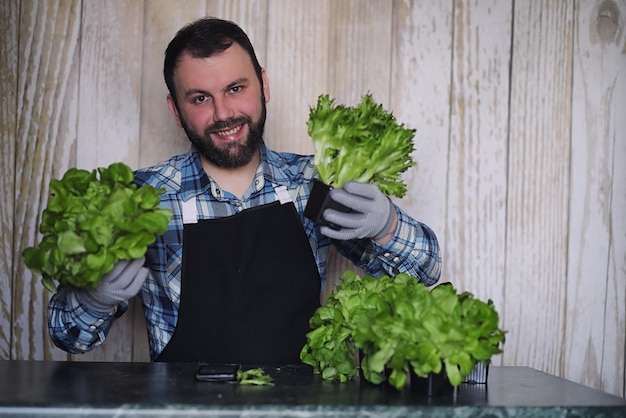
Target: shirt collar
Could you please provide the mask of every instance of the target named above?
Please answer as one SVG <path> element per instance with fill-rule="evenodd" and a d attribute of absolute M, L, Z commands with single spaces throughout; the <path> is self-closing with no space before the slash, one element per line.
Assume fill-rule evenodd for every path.
<path fill-rule="evenodd" d="M 183 201 L 187 201 L 190 198 L 204 192 L 210 188 L 210 180 L 203 168 L 199 154 L 195 146 L 191 145 L 187 153 L 187 158 L 181 169 L 181 180 L 180 193 Z"/>
<path fill-rule="evenodd" d="M 211 189 L 212 181 L 203 169 L 201 159 L 197 148 L 192 144 L 187 153 L 187 162 L 181 167 L 181 182 L 180 193 L 183 200 L 186 201 L 193 196 L 199 195 Z M 265 182 L 269 182 L 272 184 L 289 186 L 289 182 L 282 167 L 284 163 L 280 154 L 269 151 L 265 143 L 262 143 L 260 148 L 261 152 L 261 161 L 253 180 L 257 186 L 257 191 L 261 190 Z"/>
<path fill-rule="evenodd" d="M 275 185 L 283 185 L 288 188 L 293 186 L 291 179 L 294 176 L 287 173 L 288 169 L 294 169 L 284 158 L 283 154 L 269 150 L 264 143 L 261 147 L 261 163 L 257 175 L 262 175 L 267 182 L 270 182 Z"/>

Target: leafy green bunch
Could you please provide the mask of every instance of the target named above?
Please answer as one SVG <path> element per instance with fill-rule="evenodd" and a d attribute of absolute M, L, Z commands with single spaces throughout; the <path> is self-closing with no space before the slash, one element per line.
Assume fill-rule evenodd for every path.
<path fill-rule="evenodd" d="M 55 292 L 54 280 L 65 286 L 80 288 L 95 288 L 104 274 L 111 271 L 120 259 L 134 259 L 144 256 L 148 245 L 154 242 L 157 236 L 166 232 L 172 213 L 168 210 L 159 208 L 160 196 L 165 191 L 146 185 L 138 188 L 133 182 L 133 171 L 123 163 L 114 163 L 108 167 L 90 171 L 74 168 L 69 169 L 61 180 L 55 179 L 50 182 L 50 197 L 47 208 L 43 212 L 39 230 L 43 235 L 38 247 L 29 247 L 22 252 L 26 266 L 34 273 L 42 276 L 42 282 L 48 290 Z"/>
<path fill-rule="evenodd" d="M 353 271 L 349 270 L 344 273 L 343 280 L 334 293 L 330 293 L 325 304 L 317 308 L 309 322 L 312 331 L 307 334 L 307 342 L 303 347 L 300 354 L 300 358 L 303 363 L 311 365 L 325 380 L 345 382 L 354 378 L 357 374 L 355 362 L 356 349 L 353 336 L 354 327 L 353 325 L 354 309 L 360 309 L 362 305 L 359 293 L 361 286 L 360 279 Z"/>
<path fill-rule="evenodd" d="M 349 366 L 347 359 L 353 358 L 357 349 L 363 354 L 360 362 L 362 377 L 376 385 L 386 381 L 399 390 L 406 385 L 409 371 L 423 377 L 444 370 L 451 384 L 457 386 L 469 375 L 478 361 L 488 361 L 492 356 L 501 352 L 500 344 L 504 343 L 505 332 L 498 328 L 499 318 L 492 301 L 482 302 L 468 292 L 458 293 L 450 283 L 443 283 L 430 290 L 410 275 L 402 273 L 395 277 L 383 276 L 377 279 L 370 276 L 359 277 L 356 273 L 348 271 L 327 304 L 317 310 L 324 314 L 315 313 L 310 323 L 312 331 L 307 334 L 307 342 L 301 352 L 301 360 L 310 365 L 326 379 L 345 381 L 357 375 L 356 365 Z M 341 337 L 342 344 L 338 345 L 337 336 Z"/>
<path fill-rule="evenodd" d="M 402 173 L 417 163 L 412 160 L 414 129 L 408 129 L 398 122 L 393 114 L 385 110 L 382 105 L 375 102 L 371 94 L 365 94 L 358 106 L 353 107 L 337 104 L 327 95 L 319 95 L 316 107 L 310 109 L 307 125 L 309 135 L 313 141 L 315 166 L 323 183 L 340 188 L 349 180 L 367 183 L 375 183 L 383 193 L 401 198 L 406 194 L 407 188 L 401 178 Z"/>

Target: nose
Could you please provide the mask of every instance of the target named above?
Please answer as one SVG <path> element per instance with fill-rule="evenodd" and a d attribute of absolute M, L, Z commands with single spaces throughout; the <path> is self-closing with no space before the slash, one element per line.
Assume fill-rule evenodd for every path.
<path fill-rule="evenodd" d="M 222 96 L 213 98 L 214 106 L 214 113 L 213 117 L 214 121 L 225 121 L 233 117 L 234 113 L 229 100 L 228 97 Z"/>

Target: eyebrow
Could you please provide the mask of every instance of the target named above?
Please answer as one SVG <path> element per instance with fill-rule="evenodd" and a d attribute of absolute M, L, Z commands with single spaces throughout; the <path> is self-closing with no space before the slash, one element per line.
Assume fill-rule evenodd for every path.
<path fill-rule="evenodd" d="M 237 79 L 232 82 L 228 84 L 225 90 L 229 90 L 233 87 L 237 85 L 246 83 L 250 80 L 246 77 L 242 77 L 238 79 Z"/>
<path fill-rule="evenodd" d="M 223 91 L 227 91 L 231 89 L 237 85 L 242 84 L 249 82 L 249 78 L 245 77 L 241 77 L 229 83 L 223 90 Z M 186 91 L 185 92 L 184 96 L 187 97 L 197 94 L 208 95 L 208 96 L 212 95 L 206 90 L 193 88 Z"/>

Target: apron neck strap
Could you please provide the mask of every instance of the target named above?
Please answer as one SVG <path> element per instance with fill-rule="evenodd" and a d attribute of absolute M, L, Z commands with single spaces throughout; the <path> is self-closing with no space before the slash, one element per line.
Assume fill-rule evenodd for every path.
<path fill-rule="evenodd" d="M 198 222 L 198 218 L 197 201 L 196 196 L 193 196 L 186 201 L 182 201 L 182 216 L 183 224 L 194 224 Z M 293 200 L 286 187 L 287 186 L 273 184 L 274 191 L 277 199 L 281 204 L 285 204 L 293 201 Z"/>

